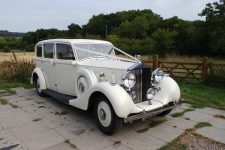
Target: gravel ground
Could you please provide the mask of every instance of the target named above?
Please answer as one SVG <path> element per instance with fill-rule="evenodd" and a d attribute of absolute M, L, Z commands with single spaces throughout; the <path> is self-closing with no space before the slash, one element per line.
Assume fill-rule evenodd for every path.
<path fill-rule="evenodd" d="M 192 132 L 186 132 L 186 134 L 185 135 L 181 137 L 181 141 L 183 145 L 184 144 L 187 145 L 187 149 L 190 150 L 225 150 L 225 144 L 219 143 L 209 139 L 201 136 L 195 133 L 193 132 L 195 131 L 190 131 Z"/>

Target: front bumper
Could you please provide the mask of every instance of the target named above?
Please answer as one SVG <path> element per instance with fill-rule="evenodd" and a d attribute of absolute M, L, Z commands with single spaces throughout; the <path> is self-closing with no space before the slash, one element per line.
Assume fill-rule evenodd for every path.
<path fill-rule="evenodd" d="M 126 118 L 124 118 L 124 123 L 129 123 L 127 122 L 131 123 L 136 120 L 142 119 L 143 121 L 148 118 L 155 116 L 165 111 L 174 109 L 178 103 L 173 103 L 173 104 L 165 106 L 161 108 L 154 110 L 146 112 L 145 110 L 144 110 L 140 113 L 129 116 Z"/>

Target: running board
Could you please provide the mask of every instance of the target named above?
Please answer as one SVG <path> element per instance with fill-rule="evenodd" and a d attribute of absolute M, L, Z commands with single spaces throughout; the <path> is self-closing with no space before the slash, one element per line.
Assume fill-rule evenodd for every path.
<path fill-rule="evenodd" d="M 48 95 L 54 99 L 56 99 L 56 100 L 61 102 L 64 103 L 69 104 L 69 100 L 76 99 L 78 98 L 75 96 L 73 96 L 62 94 L 58 92 L 52 90 L 46 89 L 41 91 L 45 94 Z"/>

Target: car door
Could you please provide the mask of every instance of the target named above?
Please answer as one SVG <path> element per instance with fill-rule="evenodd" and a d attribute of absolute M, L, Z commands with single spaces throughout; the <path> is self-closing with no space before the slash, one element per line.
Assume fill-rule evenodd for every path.
<path fill-rule="evenodd" d="M 55 61 L 55 71 L 57 83 L 57 91 L 64 94 L 76 96 L 75 93 L 75 86 L 76 66 L 72 65 L 72 62 L 75 61 L 75 56 L 73 50 L 73 49 L 70 43 L 56 43 L 56 57 L 54 63 Z"/>
<path fill-rule="evenodd" d="M 56 84 L 54 70 L 54 54 L 55 48 L 54 43 L 44 43 L 43 46 L 43 52 L 42 71 L 43 71 L 47 86 L 48 89 L 54 90 L 58 89 L 55 87 L 57 86 Z"/>

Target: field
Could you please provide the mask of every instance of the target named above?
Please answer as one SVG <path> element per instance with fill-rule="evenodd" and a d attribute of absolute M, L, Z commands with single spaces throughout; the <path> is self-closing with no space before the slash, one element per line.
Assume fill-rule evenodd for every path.
<path fill-rule="evenodd" d="M 178 85 L 179 84 L 181 89 L 182 99 L 183 99 L 193 104 L 193 106 L 201 107 L 208 106 L 219 108 L 221 109 L 225 109 L 225 97 L 224 88 L 218 88 L 211 85 L 204 85 L 204 83 L 192 84 L 190 84 L 183 82 L 178 81 Z M 0 89 L 6 89 L 14 87 L 21 86 L 30 87 L 29 82 L 22 82 L 18 80 L 21 75 L 26 77 L 25 78 L 25 79 L 30 77 L 31 72 L 27 74 L 27 73 L 23 71 L 26 70 L 30 70 L 26 68 L 24 70 L 22 66 L 21 64 L 19 68 L 20 72 L 18 70 L 16 71 L 20 74 L 19 75 L 15 74 L 15 79 L 13 76 L 13 81 L 7 82 L 9 81 L 2 81 L 0 79 L 0 85 L 1 83 Z M 164 58 L 161 58 L 162 61 L 167 61 L 186 62 L 202 62 L 200 61 L 204 58 L 202 57 L 197 57 L 177 56 L 168 56 Z M 34 52 L 16 52 L 15 55 L 16 53 L 17 60 L 30 60 L 34 59 Z M 9 61 L 13 58 L 13 54 L 11 53 L 0 53 L 0 63 L 7 60 Z M 225 60 L 212 58 L 209 58 L 209 62 L 224 64 Z M 143 55 L 142 60 L 146 60 L 150 61 L 152 60 L 152 56 L 144 56 Z M 10 72 L 7 76 L 9 76 L 13 74 L 13 70 L 11 74 Z M 2 70 L 0 67 L 0 74 Z M 32 68 L 30 71 L 32 72 Z M 26 66 L 25 64 L 24 67 Z"/>
<path fill-rule="evenodd" d="M 34 52 L 15 52 L 16 56 L 18 60 L 24 60 L 22 59 L 30 60 L 34 59 Z M 14 55 L 10 52 L 8 53 L 2 52 L 0 52 L 0 63 L 4 61 L 10 61 L 13 56 Z"/>
<path fill-rule="evenodd" d="M 169 55 L 165 57 L 160 57 L 160 60 L 163 61 L 168 61 L 185 62 L 202 62 L 203 58 L 204 57 L 200 57 L 192 56 L 193 57 L 185 56 Z M 34 59 L 34 52 L 15 52 L 16 55 L 18 60 L 24 59 L 28 59 L 29 60 Z M 10 60 L 13 56 L 11 52 L 5 53 L 7 52 L 0 52 L 0 63 L 6 60 Z M 210 63 L 214 63 L 225 64 L 225 60 L 224 59 L 214 58 L 210 58 L 209 56 L 209 61 Z M 153 58 L 153 56 L 141 56 L 142 60 L 145 61 L 151 61 Z"/>
<path fill-rule="evenodd" d="M 165 57 L 160 57 L 158 58 L 162 61 L 175 62 L 188 62 L 201 63 L 204 58 L 205 57 L 195 56 L 182 56 L 172 55 L 168 55 Z M 209 64 L 210 63 L 214 63 L 225 64 L 225 59 L 216 58 L 208 57 Z M 142 58 L 141 56 L 142 60 L 146 61 L 150 61 L 153 60 L 153 56 L 142 56 Z"/>

